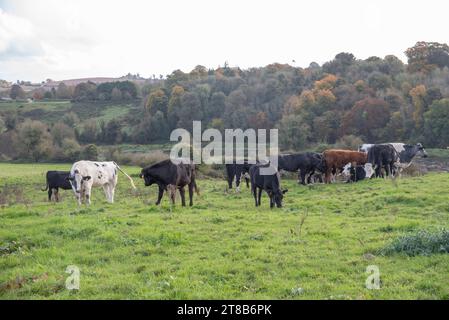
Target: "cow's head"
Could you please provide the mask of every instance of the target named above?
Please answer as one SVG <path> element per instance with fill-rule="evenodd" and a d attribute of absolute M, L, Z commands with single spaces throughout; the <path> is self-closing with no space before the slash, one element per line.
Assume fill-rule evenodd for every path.
<path fill-rule="evenodd" d="M 424 158 L 428 157 L 428 155 L 423 146 L 421 143 L 418 143 L 416 144 L 417 154 L 423 157 Z"/>
<path fill-rule="evenodd" d="M 142 169 L 140 176 L 140 178 L 144 180 L 145 187 L 146 186 L 150 186 L 156 182 L 148 173 L 146 169 Z"/>
<path fill-rule="evenodd" d="M 73 174 L 69 175 L 69 177 L 67 178 L 71 184 L 73 189 L 76 193 L 81 193 L 82 187 L 83 189 L 83 184 L 91 179 L 91 176 L 84 176 L 78 171 L 80 170 L 75 170 Z"/>
<path fill-rule="evenodd" d="M 342 175 L 346 176 L 346 177 L 351 175 L 351 170 L 353 167 L 351 163 L 349 163 L 344 166 L 342 171 Z"/>
<path fill-rule="evenodd" d="M 316 168 L 319 172 L 323 173 L 326 172 L 326 163 L 324 157 L 320 154 L 319 154 L 314 155 L 314 156 L 317 162 L 316 163 Z"/>
<path fill-rule="evenodd" d="M 284 190 L 279 189 L 275 191 L 269 191 L 268 193 L 271 201 L 273 201 L 278 208 L 282 208 L 282 203 L 284 196 L 284 194 L 288 192 L 288 189 L 284 189 Z"/>

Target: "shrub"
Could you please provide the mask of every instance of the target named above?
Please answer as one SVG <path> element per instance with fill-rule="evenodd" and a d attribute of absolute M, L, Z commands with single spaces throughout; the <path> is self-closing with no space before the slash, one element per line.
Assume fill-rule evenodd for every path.
<path fill-rule="evenodd" d="M 434 232 L 431 231 L 421 230 L 417 232 L 401 236 L 394 240 L 388 245 L 381 250 L 381 254 L 386 255 L 391 255 L 397 253 L 402 253 L 409 256 L 426 255 L 441 253 L 449 253 L 449 230 L 442 229 Z"/>

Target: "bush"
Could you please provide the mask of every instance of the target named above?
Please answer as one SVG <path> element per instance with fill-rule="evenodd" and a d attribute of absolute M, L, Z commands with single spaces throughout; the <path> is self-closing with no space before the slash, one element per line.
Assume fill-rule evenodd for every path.
<path fill-rule="evenodd" d="M 402 253 L 409 256 L 426 255 L 441 253 L 449 253 L 449 230 L 441 229 L 440 231 L 432 232 L 423 230 L 410 234 L 402 236 L 398 238 L 381 250 L 381 254 L 386 255 L 391 255 L 397 253 Z"/>

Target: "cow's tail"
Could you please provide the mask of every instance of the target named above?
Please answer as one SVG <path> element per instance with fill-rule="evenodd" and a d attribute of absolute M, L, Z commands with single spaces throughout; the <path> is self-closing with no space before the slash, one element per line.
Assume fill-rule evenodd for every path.
<path fill-rule="evenodd" d="M 48 181 L 45 188 L 46 189 L 41 189 L 41 191 L 47 191 L 49 187 Z"/>
<path fill-rule="evenodd" d="M 132 178 L 125 172 L 122 170 L 118 164 L 114 162 L 114 163 L 118 170 L 124 174 L 129 180 L 133 188 L 133 189 L 137 189 Z"/>

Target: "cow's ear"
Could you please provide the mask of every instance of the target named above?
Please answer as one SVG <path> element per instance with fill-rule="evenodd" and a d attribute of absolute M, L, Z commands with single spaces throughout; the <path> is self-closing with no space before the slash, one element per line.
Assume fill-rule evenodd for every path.
<path fill-rule="evenodd" d="M 144 174 L 142 173 L 138 176 L 142 179 L 144 178 Z"/>
<path fill-rule="evenodd" d="M 89 181 L 91 178 L 91 176 L 85 176 L 87 177 L 83 177 L 84 182 L 85 181 Z"/>
<path fill-rule="evenodd" d="M 284 194 L 288 192 L 288 189 L 284 189 L 286 190 L 282 190 L 283 195 Z"/>

